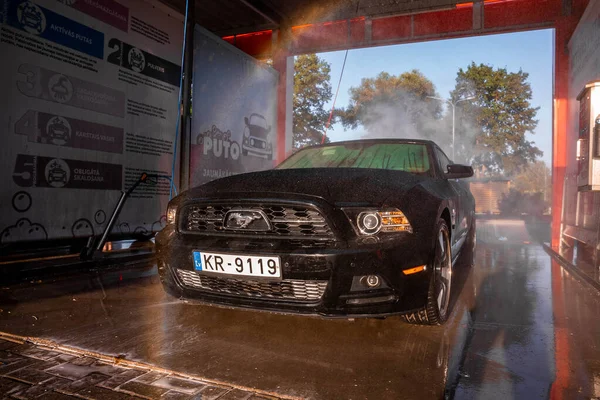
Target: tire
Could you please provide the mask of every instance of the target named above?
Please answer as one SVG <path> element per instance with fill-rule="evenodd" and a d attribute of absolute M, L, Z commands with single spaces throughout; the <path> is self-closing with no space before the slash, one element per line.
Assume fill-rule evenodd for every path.
<path fill-rule="evenodd" d="M 472 221 L 471 226 L 469 230 L 466 245 L 467 243 L 467 249 L 473 254 L 475 253 L 476 245 L 476 221 L 475 217 L 472 217 Z"/>
<path fill-rule="evenodd" d="M 443 219 L 439 219 L 437 224 L 435 246 L 435 253 L 433 261 L 431 265 L 432 269 L 427 296 L 427 301 L 424 307 L 414 312 L 402 315 L 402 319 L 408 323 L 426 325 L 441 325 L 447 320 L 450 313 L 450 303 L 452 272 L 452 262 L 449 231 L 447 225 Z"/>

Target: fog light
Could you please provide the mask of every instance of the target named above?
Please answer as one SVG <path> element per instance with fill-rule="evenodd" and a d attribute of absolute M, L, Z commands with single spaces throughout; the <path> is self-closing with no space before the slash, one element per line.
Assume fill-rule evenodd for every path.
<path fill-rule="evenodd" d="M 377 275 L 359 275 L 353 277 L 351 289 L 352 292 L 358 292 L 368 290 L 375 290 L 388 289 L 389 287 L 385 280 L 381 276 Z"/>
<path fill-rule="evenodd" d="M 379 276 L 375 275 L 368 275 L 363 278 L 363 283 L 370 288 L 376 288 L 380 286 L 381 282 Z"/>

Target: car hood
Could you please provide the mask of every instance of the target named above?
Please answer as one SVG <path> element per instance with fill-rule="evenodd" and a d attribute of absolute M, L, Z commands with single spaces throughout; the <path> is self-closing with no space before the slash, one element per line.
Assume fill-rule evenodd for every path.
<path fill-rule="evenodd" d="M 313 169 L 276 169 L 265 171 L 241 174 L 216 180 L 188 191 L 186 195 L 192 198 L 217 197 L 222 198 L 241 194 L 260 197 L 275 197 L 279 194 L 313 196 L 321 198 L 334 205 L 341 205 L 353 203 L 375 205 L 385 204 L 390 196 L 399 197 L 427 178 L 400 171 L 373 169 L 341 168 L 315 168 Z"/>

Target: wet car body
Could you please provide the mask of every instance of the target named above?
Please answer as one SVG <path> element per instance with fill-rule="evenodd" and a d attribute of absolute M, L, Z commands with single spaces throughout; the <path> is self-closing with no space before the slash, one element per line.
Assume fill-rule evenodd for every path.
<path fill-rule="evenodd" d="M 317 314 L 330 317 L 382 316 L 422 312 L 428 301 L 428 291 L 432 283 L 434 249 L 438 238 L 436 234 L 440 221 L 447 225 L 451 262 L 456 259 L 474 231 L 474 200 L 465 183 L 446 177 L 435 153 L 442 151 L 431 141 L 403 141 L 425 147 L 432 161 L 430 171 L 420 175 L 398 170 L 362 168 L 314 168 L 280 169 L 238 175 L 214 181 L 180 195 L 170 203 L 169 210 L 176 210 L 174 221 L 157 235 L 156 244 L 161 279 L 166 290 L 174 296 L 216 304 L 283 312 Z M 279 257 L 281 261 L 281 280 L 273 280 L 234 276 L 195 271 L 193 251 L 210 251 L 218 253 L 264 255 Z M 261 232 L 223 229 L 225 221 L 216 222 L 218 226 L 198 229 L 198 223 L 189 222 L 200 215 L 216 221 L 224 219 L 235 210 L 258 210 L 273 222 L 271 229 Z M 358 228 L 357 215 L 373 210 L 401 210 L 410 223 L 410 230 L 363 235 Z M 378 284 L 372 287 L 366 280 L 370 276 L 378 276 Z M 373 140 L 379 145 L 398 143 L 398 140 Z M 418 319 L 409 322 L 424 323 Z"/>

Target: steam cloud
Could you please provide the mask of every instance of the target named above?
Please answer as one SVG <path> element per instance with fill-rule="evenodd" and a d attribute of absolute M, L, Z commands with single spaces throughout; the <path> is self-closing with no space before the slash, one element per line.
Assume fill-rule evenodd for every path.
<path fill-rule="evenodd" d="M 362 117 L 365 133 L 361 138 L 401 138 L 431 140 L 437 143 L 451 159 L 452 157 L 452 123 L 451 106 L 447 106 L 447 110 L 441 118 L 438 114 L 437 109 L 439 101 L 434 99 L 422 100 L 416 99 L 412 96 L 403 93 L 396 96 L 396 100 L 381 102 L 365 108 Z M 474 126 L 468 118 L 463 118 L 459 104 L 456 111 L 455 132 L 455 163 L 471 163 L 477 154 L 475 148 L 475 138 L 480 129 Z"/>

